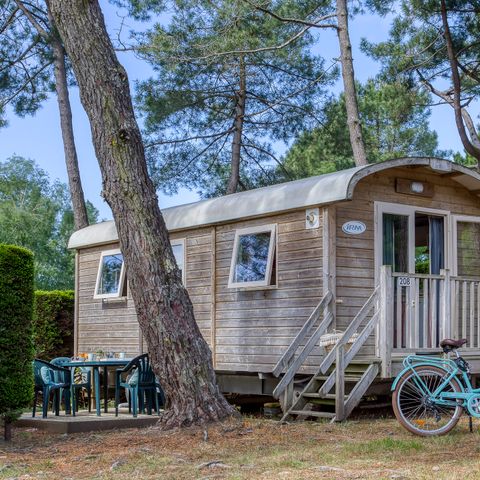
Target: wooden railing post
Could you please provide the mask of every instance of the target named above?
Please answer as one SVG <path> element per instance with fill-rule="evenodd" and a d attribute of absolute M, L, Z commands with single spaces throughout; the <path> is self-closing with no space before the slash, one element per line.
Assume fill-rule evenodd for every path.
<path fill-rule="evenodd" d="M 294 385 L 294 380 L 292 377 L 292 379 L 288 384 L 285 389 L 283 395 L 283 411 L 285 412 L 289 410 L 293 403 Z M 293 365 L 293 359 L 291 359 L 290 361 L 289 359 L 287 370 Z"/>
<path fill-rule="evenodd" d="M 452 323 L 453 319 L 451 309 L 451 277 L 449 269 L 443 269 L 439 272 L 444 278 L 444 285 L 443 292 L 442 305 L 443 335 L 441 335 L 445 338 L 451 338 L 453 327 Z"/>
<path fill-rule="evenodd" d="M 335 421 L 343 421 L 345 417 L 345 389 L 344 376 L 345 370 L 344 359 L 345 345 L 342 343 L 337 345 L 336 356 L 336 361 L 335 370 L 336 374 L 335 417 Z"/>
<path fill-rule="evenodd" d="M 380 315 L 379 324 L 378 347 L 380 356 L 382 363 L 381 374 L 383 378 L 390 378 L 392 373 L 392 361 L 393 327 L 393 279 L 391 266 L 385 265 L 381 266 L 380 277 L 380 298 L 379 303 Z"/>

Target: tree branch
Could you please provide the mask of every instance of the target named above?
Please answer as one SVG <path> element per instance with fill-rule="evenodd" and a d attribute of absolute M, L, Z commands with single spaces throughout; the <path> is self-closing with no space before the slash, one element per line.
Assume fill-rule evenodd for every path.
<path fill-rule="evenodd" d="M 457 63 L 460 69 L 468 76 L 480 84 L 480 76 L 474 73 L 478 71 L 479 64 L 477 62 L 477 66 L 478 67 L 473 70 L 466 68 L 462 63 L 457 60 Z"/>
<path fill-rule="evenodd" d="M 182 143 L 195 140 L 207 139 L 211 138 L 220 137 L 227 134 L 231 133 L 233 131 L 233 127 L 232 127 L 224 131 L 218 133 L 206 135 L 199 135 L 185 138 L 181 139 L 174 139 L 162 141 L 152 142 L 145 145 L 145 148 L 149 148 L 160 145 Z"/>
<path fill-rule="evenodd" d="M 285 174 L 289 180 L 294 180 L 294 176 L 290 174 L 290 173 L 286 168 L 284 165 L 277 157 L 267 150 L 253 143 L 247 143 L 243 142 L 242 145 L 245 148 L 252 148 L 268 156 L 274 160 L 282 170 Z M 244 137 L 249 141 L 248 137 Z"/>
<path fill-rule="evenodd" d="M 2 34 L 13 22 L 18 11 L 19 11 L 18 7 L 14 9 L 9 16 L 2 25 L 0 29 L 0 34 Z"/>
<path fill-rule="evenodd" d="M 331 18 L 335 18 L 337 14 L 332 14 L 324 15 L 311 22 L 300 19 L 289 17 L 283 17 L 268 9 L 262 7 L 248 0 L 243 0 L 255 9 L 272 17 L 279 21 L 287 23 L 293 23 L 311 27 L 316 28 L 337 28 L 337 25 L 331 24 L 319 25 L 319 22 L 327 20 Z"/>
<path fill-rule="evenodd" d="M 446 5 L 445 0 L 441 0 L 441 14 L 444 31 L 444 35 L 451 72 L 453 87 L 453 106 L 455 114 L 456 125 L 463 145 L 466 151 L 475 158 L 480 166 L 480 149 L 470 141 L 467 135 L 462 112 L 462 107 L 460 101 L 461 85 L 457 62 L 454 50 L 448 22 Z"/>
<path fill-rule="evenodd" d="M 20 10 L 23 12 L 30 22 L 41 36 L 47 41 L 50 37 L 49 33 L 38 23 L 34 16 L 25 6 L 22 1 L 18 0 L 14 0 Z"/>
<path fill-rule="evenodd" d="M 44 65 L 32 76 L 28 76 L 28 78 L 15 92 L 0 103 L 0 107 L 4 107 L 16 97 L 20 92 L 24 90 L 26 86 L 30 83 L 38 76 L 49 66 L 54 62 L 52 60 Z"/>
<path fill-rule="evenodd" d="M 281 44 L 269 47 L 263 47 L 256 49 L 236 50 L 232 50 L 224 52 L 218 52 L 197 57 L 178 57 L 176 60 L 186 62 L 191 62 L 212 59 L 210 58 L 215 58 L 229 56 L 242 56 L 259 53 L 281 50 L 297 40 L 305 34 L 313 26 L 309 25 L 306 25 L 294 35 L 282 43 Z M 142 50 L 142 47 L 139 47 L 138 50 Z M 138 47 L 132 47 L 133 50 Z"/>

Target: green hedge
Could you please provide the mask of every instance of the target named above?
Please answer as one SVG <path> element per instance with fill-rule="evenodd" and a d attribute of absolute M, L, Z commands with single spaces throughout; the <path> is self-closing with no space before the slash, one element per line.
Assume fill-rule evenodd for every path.
<path fill-rule="evenodd" d="M 33 322 L 33 337 L 36 357 L 48 360 L 62 356 L 69 357 L 73 355 L 74 329 L 74 291 L 35 291 L 35 302 Z"/>
<path fill-rule="evenodd" d="M 34 270 L 33 255 L 29 250 L 16 246 L 0 244 L 0 416 L 5 424 L 5 434 L 10 423 L 18 417 L 22 410 L 31 403 L 33 391 L 33 381 L 32 362 L 33 358 L 32 337 L 32 322 L 34 291 Z"/>

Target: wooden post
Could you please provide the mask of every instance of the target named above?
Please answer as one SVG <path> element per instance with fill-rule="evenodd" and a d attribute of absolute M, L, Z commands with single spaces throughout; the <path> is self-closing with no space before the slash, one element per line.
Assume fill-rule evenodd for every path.
<path fill-rule="evenodd" d="M 391 360 L 393 337 L 393 283 L 391 266 L 386 265 L 381 266 L 380 277 L 380 318 L 379 325 L 378 346 L 382 365 L 381 374 L 383 378 L 390 378 L 392 371 L 391 365 L 392 359 Z"/>
<path fill-rule="evenodd" d="M 331 292 L 333 296 L 331 301 L 324 312 L 324 319 L 330 311 L 333 316 L 332 328 L 336 328 L 336 242 L 336 210 L 334 205 L 323 208 L 323 221 L 322 225 L 323 231 L 323 260 L 322 264 L 323 276 L 323 290 L 322 295 L 324 296 L 327 291 Z"/>
<path fill-rule="evenodd" d="M 451 313 L 451 278 L 449 269 L 440 269 L 440 275 L 444 276 L 444 283 L 442 303 L 443 332 L 444 338 L 451 338 L 453 327 L 452 322 L 453 318 Z M 442 338 L 439 339 L 442 340 Z"/>
<path fill-rule="evenodd" d="M 211 285 L 210 289 L 211 305 L 211 334 L 210 345 L 212 353 L 212 359 L 214 368 L 216 368 L 217 361 L 216 356 L 216 228 L 214 225 L 211 230 L 211 280 L 210 278 Z"/>
<path fill-rule="evenodd" d="M 75 265 L 74 288 L 74 355 L 77 356 L 79 352 L 78 350 L 79 340 L 79 307 L 80 285 L 79 281 L 80 269 L 80 259 L 78 249 L 75 254 Z"/>
<path fill-rule="evenodd" d="M 345 417 L 345 393 L 344 372 L 345 374 L 344 358 L 345 344 L 338 344 L 336 352 L 336 364 L 335 368 L 336 376 L 336 384 L 335 407 L 335 421 L 343 421 Z"/>
<path fill-rule="evenodd" d="M 293 404 L 294 384 L 294 378 L 292 378 L 292 379 L 288 384 L 284 392 L 283 401 L 283 412 L 285 413 L 290 409 Z M 288 372 L 289 368 L 292 366 L 293 362 L 293 357 L 290 361 L 289 359 L 288 365 L 286 371 Z"/>

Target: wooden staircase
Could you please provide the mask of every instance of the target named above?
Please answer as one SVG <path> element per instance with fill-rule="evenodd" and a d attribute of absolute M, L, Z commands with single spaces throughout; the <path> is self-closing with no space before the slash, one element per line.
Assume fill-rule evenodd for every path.
<path fill-rule="evenodd" d="M 304 387 L 295 396 L 294 387 L 294 379 L 300 368 L 331 324 L 334 317 L 329 308 L 334 298 L 329 291 L 324 296 L 273 370 L 273 374 L 278 377 L 284 373 L 273 393 L 276 398 L 280 399 L 284 413 L 282 420 L 303 419 L 311 417 L 328 418 L 334 421 L 342 421 L 347 418 L 360 401 L 380 371 L 381 360 L 376 357 L 367 361 L 355 357 L 378 324 L 379 315 L 378 300 L 380 287 L 378 286 L 359 311 L 333 348 L 322 358 L 319 368 Z M 334 405 L 334 412 L 320 409 L 329 403 Z M 324 318 L 314 330 L 316 323 L 323 314 Z M 358 332 L 358 336 L 352 342 L 348 341 Z M 373 314 L 368 318 L 373 309 Z"/>

